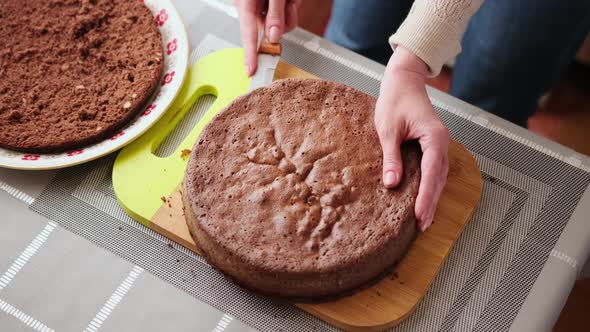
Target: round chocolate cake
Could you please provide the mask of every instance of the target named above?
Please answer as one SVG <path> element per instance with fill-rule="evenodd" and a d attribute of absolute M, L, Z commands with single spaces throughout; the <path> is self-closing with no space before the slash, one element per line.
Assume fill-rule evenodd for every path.
<path fill-rule="evenodd" d="M 340 84 L 317 80 L 288 79 L 274 82 L 270 87 L 258 89 L 237 99 L 223 111 L 203 130 L 192 152 L 182 189 L 186 220 L 193 238 L 211 263 L 238 283 L 250 289 L 269 295 L 304 301 L 329 299 L 349 293 L 376 280 L 402 257 L 417 234 L 414 207 L 420 179 L 421 153 L 417 142 L 405 143 L 402 147 L 404 171 L 401 183 L 395 190 L 386 189 L 381 182 L 382 152 L 373 122 L 375 99 L 359 91 Z"/>
<path fill-rule="evenodd" d="M 157 86 L 163 67 L 162 39 L 156 22 L 150 11 L 142 2 L 135 0 L 2 0 L 0 7 L 0 102 L 0 147 L 27 152 L 53 152 L 74 148 L 106 138 L 124 125 L 136 115 Z"/>

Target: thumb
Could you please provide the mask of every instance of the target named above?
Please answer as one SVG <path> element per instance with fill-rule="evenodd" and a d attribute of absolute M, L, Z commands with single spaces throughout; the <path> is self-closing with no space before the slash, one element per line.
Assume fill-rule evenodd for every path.
<path fill-rule="evenodd" d="M 400 137 L 396 133 L 391 135 L 380 135 L 380 139 L 383 152 L 383 183 L 386 188 L 393 188 L 399 184 L 403 173 L 403 166 L 400 149 L 401 141 Z"/>

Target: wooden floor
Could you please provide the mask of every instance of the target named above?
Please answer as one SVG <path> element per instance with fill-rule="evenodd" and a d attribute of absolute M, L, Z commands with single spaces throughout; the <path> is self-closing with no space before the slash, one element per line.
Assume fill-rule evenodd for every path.
<path fill-rule="evenodd" d="M 590 128 L 590 66 L 577 64 L 572 65 L 564 76 L 562 80 L 541 103 L 539 112 L 529 119 L 529 129 L 554 140 L 579 152 L 590 155 L 590 136 L 588 132 Z"/>
<path fill-rule="evenodd" d="M 590 330 L 590 318 L 588 315 L 590 311 L 590 278 L 582 281 L 577 281 L 571 293 L 565 306 L 560 315 L 559 319 L 554 328 L 554 332 L 581 332 Z"/>
<path fill-rule="evenodd" d="M 569 68 L 560 83 L 545 96 L 540 104 L 539 111 L 529 119 L 528 128 L 532 131 L 556 141 L 586 155 L 590 155 L 590 66 L 574 65 Z M 590 331 L 590 278 L 583 281 L 577 281 L 572 291 L 557 323 L 554 328 L 554 332 L 566 332 Z M 304 0 L 300 12 L 300 26 L 319 35 L 323 35 L 326 24 L 329 19 L 332 0 L 320 1 Z M 453 73 L 446 67 L 437 78 L 430 80 L 429 84 L 443 91 L 448 91 L 449 83 Z M 590 50 L 585 51 L 590 54 Z"/>

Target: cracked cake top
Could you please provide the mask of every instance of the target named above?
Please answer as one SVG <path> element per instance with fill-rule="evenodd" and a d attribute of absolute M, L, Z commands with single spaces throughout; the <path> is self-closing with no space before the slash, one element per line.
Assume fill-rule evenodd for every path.
<path fill-rule="evenodd" d="M 288 79 L 274 82 L 270 87 L 258 89 L 235 100 L 205 128 L 193 150 L 185 179 L 192 211 L 200 227 L 228 251 L 250 264 L 267 271 L 304 273 L 314 271 L 326 272 L 354 265 L 356 260 L 373 253 L 399 234 L 403 223 L 414 217 L 413 209 L 420 179 L 420 152 L 417 143 L 407 143 L 402 146 L 404 171 L 400 185 L 395 190 L 387 189 L 381 184 L 382 152 L 373 122 L 374 98 L 341 84 L 317 80 Z"/>

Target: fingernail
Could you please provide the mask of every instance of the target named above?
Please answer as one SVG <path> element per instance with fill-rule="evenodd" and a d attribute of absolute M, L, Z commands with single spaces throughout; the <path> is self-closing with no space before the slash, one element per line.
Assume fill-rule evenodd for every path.
<path fill-rule="evenodd" d="M 420 222 L 418 225 L 421 231 L 424 232 L 428 227 L 426 223 L 424 222 Z"/>
<path fill-rule="evenodd" d="M 251 74 L 251 69 L 250 65 L 246 65 L 245 67 L 247 75 L 250 76 Z"/>
<path fill-rule="evenodd" d="M 272 26 L 269 31 L 269 41 L 272 43 L 278 43 L 280 38 L 280 34 L 279 29 L 277 26 Z"/>
<path fill-rule="evenodd" d="M 391 186 L 395 183 L 397 176 L 393 171 L 387 171 L 385 175 L 383 180 L 385 186 Z"/>
<path fill-rule="evenodd" d="M 425 231 L 431 226 L 432 222 L 432 219 L 424 219 L 419 225 L 419 227 L 423 233 Z"/>

